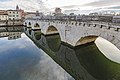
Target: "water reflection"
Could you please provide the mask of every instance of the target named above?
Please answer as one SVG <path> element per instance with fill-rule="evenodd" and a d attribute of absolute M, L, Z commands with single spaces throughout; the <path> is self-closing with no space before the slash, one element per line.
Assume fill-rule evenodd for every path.
<path fill-rule="evenodd" d="M 41 49 L 45 51 L 49 56 L 65 70 L 77 80 L 119 80 L 120 78 L 120 64 L 113 62 L 104 56 L 104 54 L 99 51 L 97 47 L 94 43 L 91 43 L 84 45 L 78 47 L 72 48 L 60 43 L 59 35 L 54 36 L 46 36 L 46 37 L 42 35 L 41 36 L 40 40 L 36 40 L 35 36 L 27 34 L 28 33 L 27 31 L 25 32 L 29 37 L 35 44 L 36 45 Z M 33 35 L 35 31 L 32 31 L 32 33 Z M 56 48 L 55 46 L 56 44 Z"/>
<path fill-rule="evenodd" d="M 45 53 L 42 49 L 40 49 L 35 45 L 34 44 L 21 30 L 21 38 L 12 40 L 8 40 L 8 36 L 0 38 L 0 70 L 0 80 L 73 80 L 73 78 L 64 70 L 57 64 L 47 55 Z M 11 30 L 10 32 L 14 32 L 14 34 L 18 31 Z M 33 36 L 37 34 L 35 33 L 30 35 Z M 33 38 L 36 39 L 38 41 L 37 39 L 39 38 L 35 37 Z M 7 32 L 9 32 L 6 29 L 4 30 Z M 29 34 L 29 29 L 28 32 Z M 37 36 L 39 35 L 38 33 Z"/>
<path fill-rule="evenodd" d="M 40 40 L 41 36 L 41 32 L 39 30 L 34 32 L 34 37 L 35 35 L 36 40 Z"/>
<path fill-rule="evenodd" d="M 53 52 L 58 52 L 61 46 L 61 42 L 60 37 L 59 35 L 53 35 L 55 36 L 50 36 L 46 37 L 46 40 L 49 47 Z M 43 35 L 43 37 L 44 37 L 44 36 Z"/>
<path fill-rule="evenodd" d="M 42 35 L 40 31 L 33 31 L 29 28 L 24 28 L 27 35 L 27 36 L 22 32 L 22 28 L 6 28 L 2 27 L 4 28 L 0 28 L 0 46 L 0 80 L 72 80 L 76 79 L 77 80 L 119 80 L 120 78 L 120 64 L 111 61 L 109 57 L 110 56 L 104 57 L 108 54 L 105 52 L 101 53 L 98 49 L 94 43 L 91 43 L 73 48 L 61 43 L 59 35 L 50 36 L 46 36 Z M 18 38 L 14 38 L 10 39 L 8 38 L 15 35 L 19 36 Z M 118 57 L 116 60 L 117 55 L 111 58 L 118 61 Z M 103 41 L 102 39 L 102 43 L 105 44 Z M 30 35 L 29 31 L 31 31 Z"/>
<path fill-rule="evenodd" d="M 99 49 L 107 58 L 115 62 L 120 63 L 120 50 L 114 45 L 108 41 L 100 37 L 98 38 L 97 39 L 95 42 Z M 101 43 L 102 43 L 102 44 L 101 45 Z M 109 45 L 109 46 L 108 47 L 108 45 Z M 105 53 L 106 54 L 104 54 L 104 53 Z"/>
<path fill-rule="evenodd" d="M 8 40 L 12 40 L 21 38 L 22 30 L 23 32 L 23 27 L 1 27 L 0 30 L 0 38 L 7 37 L 8 37 Z"/>

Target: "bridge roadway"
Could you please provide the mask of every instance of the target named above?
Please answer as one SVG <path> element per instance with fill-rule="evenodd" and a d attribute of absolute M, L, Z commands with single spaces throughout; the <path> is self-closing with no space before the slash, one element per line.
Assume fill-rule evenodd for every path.
<path fill-rule="evenodd" d="M 77 46 L 83 44 L 91 42 L 95 40 L 96 40 L 97 37 L 101 37 L 109 41 L 115 45 L 116 47 L 120 49 L 120 24 L 111 23 L 103 22 L 88 22 L 72 21 L 67 21 L 51 20 L 37 20 L 27 19 L 24 21 L 24 25 L 33 29 L 33 30 L 40 29 L 43 34 L 46 35 L 50 35 L 54 34 L 59 33 L 60 37 L 62 42 L 64 42 L 73 46 Z"/>

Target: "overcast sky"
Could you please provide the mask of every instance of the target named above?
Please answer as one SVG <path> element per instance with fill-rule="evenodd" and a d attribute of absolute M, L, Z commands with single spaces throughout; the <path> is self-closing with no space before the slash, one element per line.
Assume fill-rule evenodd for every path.
<path fill-rule="evenodd" d="M 21 6 L 19 7 L 23 9 L 26 11 L 37 11 L 35 10 L 44 11 L 49 11 L 55 8 L 56 7 L 60 7 L 64 10 L 65 9 L 85 9 L 83 10 L 89 9 L 100 8 L 112 6 L 116 6 L 120 5 L 120 0 L 0 0 L 0 9 L 15 9 L 16 4 L 17 5 Z"/>

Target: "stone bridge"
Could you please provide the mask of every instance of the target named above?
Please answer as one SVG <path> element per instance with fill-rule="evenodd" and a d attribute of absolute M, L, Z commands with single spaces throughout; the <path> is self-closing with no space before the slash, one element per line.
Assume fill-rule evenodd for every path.
<path fill-rule="evenodd" d="M 47 54 L 58 64 L 66 71 L 72 76 L 73 76 L 75 80 L 112 80 L 114 79 L 118 80 L 119 78 L 120 72 L 120 68 L 117 69 L 115 68 L 119 66 L 113 66 L 113 62 L 112 62 L 104 56 L 102 56 L 106 54 L 101 54 L 101 53 L 96 46 L 92 43 L 80 46 L 77 48 L 73 48 L 64 44 L 61 44 L 60 37 L 59 35 L 50 36 L 46 36 L 42 35 L 40 31 L 38 30 L 34 31 L 29 28 L 24 27 L 25 34 L 30 38 L 37 47 L 43 50 Z M 114 70 L 115 73 L 111 73 L 111 70 Z M 89 59 L 86 59 L 86 55 L 87 57 Z M 82 51 L 85 50 L 86 50 L 87 48 L 87 51 Z M 89 53 L 89 57 L 88 55 Z M 94 63 L 93 61 L 94 59 Z M 114 59 L 113 61 L 115 61 Z M 107 73 L 107 77 L 106 75 Z M 101 78 L 102 75 L 102 79 Z M 92 53 L 94 54 L 91 54 Z"/>
<path fill-rule="evenodd" d="M 64 42 L 73 46 L 77 46 L 83 44 L 91 42 L 95 40 L 96 40 L 97 37 L 101 37 L 109 41 L 115 45 L 116 47 L 120 49 L 120 24 L 111 23 L 103 22 L 87 22 L 71 21 L 66 21 L 50 20 L 28 20 L 26 19 L 24 23 L 24 25 L 33 29 L 33 30 L 40 29 L 43 34 L 46 35 L 59 34 L 62 42 Z"/>

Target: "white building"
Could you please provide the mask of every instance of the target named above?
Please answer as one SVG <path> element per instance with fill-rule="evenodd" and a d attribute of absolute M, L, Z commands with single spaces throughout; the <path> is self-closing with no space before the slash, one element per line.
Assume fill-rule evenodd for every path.
<path fill-rule="evenodd" d="M 60 11 L 63 11 L 59 8 L 56 8 L 55 10 L 55 14 L 62 14 L 62 12 Z"/>
<path fill-rule="evenodd" d="M 6 11 L 0 11 L 0 20 L 8 20 L 8 15 Z"/>
<path fill-rule="evenodd" d="M 20 9 L 19 8 L 17 4 L 16 9 L 17 10 L 0 10 L 0 20 L 18 20 L 23 19 L 25 14 L 24 15 L 24 10 Z"/>
<path fill-rule="evenodd" d="M 21 12 L 17 10 L 9 10 L 7 11 L 9 19 L 10 20 L 19 20 L 23 17 L 21 17 Z"/>
<path fill-rule="evenodd" d="M 6 14 L 0 14 L 0 20 L 8 20 L 8 15 Z"/>

